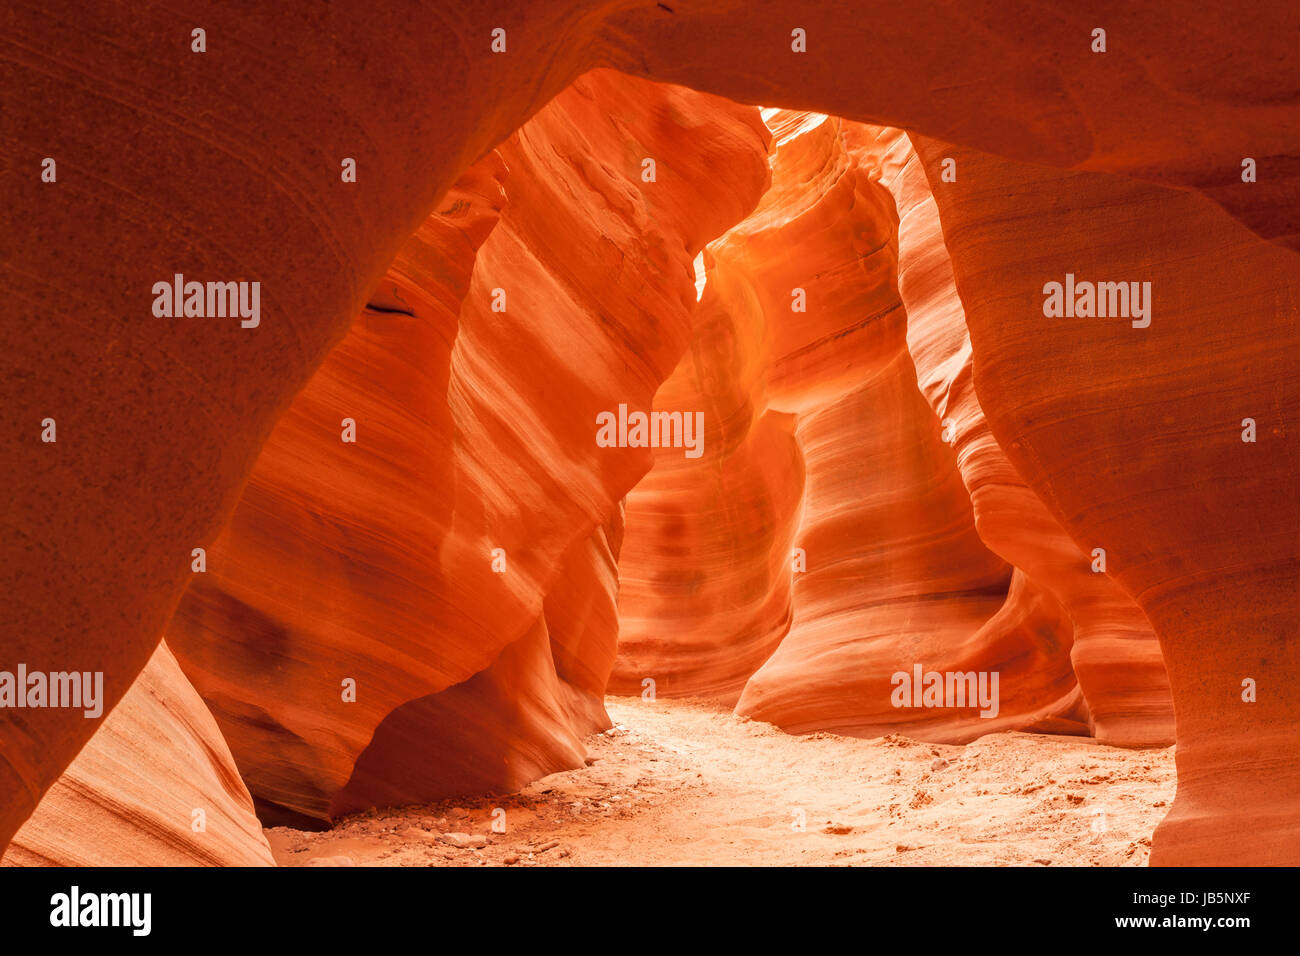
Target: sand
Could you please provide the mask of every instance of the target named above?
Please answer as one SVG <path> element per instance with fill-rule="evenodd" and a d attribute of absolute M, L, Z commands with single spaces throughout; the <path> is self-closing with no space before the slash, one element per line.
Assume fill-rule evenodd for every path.
<path fill-rule="evenodd" d="M 1175 794 L 1174 749 L 1124 750 L 1099 745 L 1089 739 L 1012 733 L 992 734 L 965 746 L 929 744 L 896 735 L 867 741 L 824 733 L 793 737 L 770 725 L 739 718 L 709 701 L 608 698 L 607 708 L 616 728 L 588 740 L 590 766 L 546 777 L 512 795 L 369 812 L 339 821 L 332 831 L 314 833 L 276 827 L 265 831 L 279 865 L 453 866 L 752 865 L 1146 865 L 1151 835 Z M 485 837 L 483 848 L 459 848 L 442 841 L 443 832 Z M 495 808 L 504 811 L 505 833 L 491 832 Z"/>

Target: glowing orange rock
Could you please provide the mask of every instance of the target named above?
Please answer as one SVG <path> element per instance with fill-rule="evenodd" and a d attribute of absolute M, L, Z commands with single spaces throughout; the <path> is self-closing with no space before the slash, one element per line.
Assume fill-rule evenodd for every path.
<path fill-rule="evenodd" d="M 274 57 L 244 57 L 230 70 L 232 46 L 193 54 L 168 11 L 119 12 L 54 1 L 17 10 L 10 26 L 26 50 L 59 50 L 58 65 L 20 56 L 7 65 L 5 115 L 13 118 L 13 155 L 60 157 L 58 184 L 18 173 L 3 214 L 4 292 L 9 313 L 0 350 L 0 401 L 13 428 L 5 459 L 15 476 L 0 521 L 9 530 L 0 573 L 11 599 L 0 640 L 9 659 L 105 672 L 110 703 L 120 699 L 147 662 L 187 582 L 190 548 L 214 538 L 233 511 L 265 437 L 332 346 L 343 337 L 399 248 L 461 173 L 591 65 L 611 65 L 754 102 L 813 108 L 918 131 L 1021 161 L 1122 174 L 1202 191 L 1265 238 L 1297 248 L 1297 213 L 1292 9 L 1270 4 L 1243 18 L 1233 3 L 1207 4 L 1197 18 L 1137 5 L 1107 12 L 1112 52 L 1093 53 L 1094 10 L 1042 4 L 915 2 L 879 5 L 867 17 L 836 3 L 802 10 L 809 53 L 792 51 L 783 0 L 679 5 L 571 5 L 537 0 L 520 9 L 457 1 L 407 11 L 280 3 L 251 20 L 238 9 L 204 11 L 208 31 L 264 50 L 290 35 Z M 1259 629 L 1281 634 L 1295 622 L 1274 540 L 1290 512 L 1256 491 L 1285 473 L 1247 470 L 1245 532 L 1264 534 L 1262 585 L 1229 580 L 1171 668 L 1182 720 L 1200 707 L 1193 654 L 1231 661 L 1255 639 L 1239 620 L 1224 632 L 1218 607 L 1234 593 L 1243 606 L 1277 609 Z M 7 840 L 96 729 L 78 716 L 52 710 L 0 717 L 0 842 Z M 256 331 L 212 322 L 143 322 L 150 284 L 177 271 L 212 278 L 260 278 L 267 289 L 266 315 Z M 992 431 L 1030 485 L 1075 539 L 1090 500 L 1083 486 L 1056 498 L 1008 447 L 1016 435 L 985 403 Z M 1231 317 L 1258 291 L 1285 312 L 1290 286 L 1273 282 L 1278 259 L 1243 297 L 1210 295 L 1199 314 Z M 1183 496 L 1172 516 L 1219 532 L 1243 511 L 1224 494 L 1212 503 Z M 1294 403 L 1287 374 L 1273 366 L 1245 387 L 1281 423 Z M 1196 766 L 1222 776 L 1217 803 L 1226 804 L 1242 729 Z M 1205 361 L 1171 383 L 1200 396 L 1237 367 Z M 1189 566 L 1210 577 L 1255 558 L 1239 554 L 1237 563 L 1199 558 Z M 490 53 L 490 30 L 509 20 L 509 54 Z M 962 265 L 957 285 L 999 298 L 996 281 L 977 283 Z M 57 447 L 34 438 L 46 416 L 59 420 Z M 122 129 L 133 129 L 149 149 L 113 149 Z M 1262 336 L 1285 354 L 1289 332 L 1275 323 Z M 340 159 L 358 158 L 358 182 L 338 181 Z M 1163 591 L 1139 602 L 1168 643 L 1154 608 Z M 1247 660 L 1271 660 L 1285 651 L 1277 639 Z M 1242 181 L 1244 159 L 1258 161 L 1258 181 Z M 1218 465 L 1200 473 L 1204 483 L 1224 478 Z M 1125 240 L 1128 262 L 1148 253 Z M 1020 243 L 1042 238 L 1032 221 Z M 1267 813 L 1249 828 L 1267 834 Z M 1180 548 L 1160 560 L 1186 561 Z"/>
<path fill-rule="evenodd" d="M 1153 864 L 1291 864 L 1300 860 L 1300 740 L 1294 696 L 1283 691 L 1300 679 L 1300 663 L 1288 648 L 1297 606 L 1295 576 L 1300 545 L 1295 477 L 1300 457 L 1286 425 L 1300 410 L 1300 366 L 1295 361 L 1300 278 L 1294 253 L 1262 241 L 1201 196 L 1121 179 L 1024 165 L 918 138 L 915 144 L 932 182 L 942 156 L 956 156 L 962 176 L 934 192 L 974 352 L 974 386 L 989 427 L 1019 474 L 1085 553 L 1104 549 L 1107 570 L 1143 610 L 1160 639 L 1177 712 L 1178 795 L 1153 841 Z M 1149 326 L 1135 329 L 1131 317 L 1046 318 L 1044 286 L 1069 274 L 1084 280 L 1151 283 Z"/>
<path fill-rule="evenodd" d="M 1082 709 L 1069 662 L 1069 622 L 1055 599 L 1013 571 L 980 543 L 952 452 L 940 440 L 937 420 L 919 392 L 904 336 L 907 327 L 894 284 L 896 220 L 891 196 L 844 146 L 840 122 L 806 114 L 772 112 L 769 122 L 778 135 L 772 186 L 753 215 L 708 247 L 708 272 L 691 352 L 656 398 L 656 409 L 705 408 L 712 427 L 699 460 L 661 449 L 650 477 L 628 498 L 628 529 L 622 560 L 620 659 L 612 686 L 627 693 L 652 676 L 658 693 L 738 695 L 737 711 L 797 731 L 824 729 L 873 735 L 899 728 L 934 739 L 961 740 L 1007 726 L 1084 733 Z M 896 674 L 911 677 L 916 666 L 929 672 L 996 672 L 999 685 L 979 718 L 977 702 L 939 709 L 895 705 Z"/>
<path fill-rule="evenodd" d="M 943 438 L 952 444 L 974 508 L 976 527 L 983 542 L 1046 589 L 1066 608 L 1073 624 L 1072 665 L 1088 707 L 1090 730 L 1101 742 L 1129 746 L 1166 746 L 1174 741 L 1172 700 L 1158 642 L 1144 614 L 1108 575 L 1093 570 L 1094 560 L 1075 544 L 1019 476 L 991 434 L 973 388 L 972 353 L 935 202 L 924 170 L 906 135 L 899 131 L 845 124 L 854 150 L 882 170 L 882 182 L 894 195 L 899 215 L 899 292 L 908 314 L 907 339 L 923 393 L 941 420 Z M 937 188 L 948 188 L 941 163 Z"/>
<path fill-rule="evenodd" d="M 376 299 L 287 412 L 269 439 L 233 518 L 173 618 L 168 638 L 220 722 L 265 820 L 321 819 L 376 802 L 404 803 L 520 783 L 583 762 L 582 736 L 608 724 L 601 701 L 615 642 L 613 549 L 619 501 L 647 469 L 647 451 L 596 446 L 596 414 L 624 403 L 643 407 L 675 363 L 688 335 L 692 256 L 702 243 L 752 207 L 766 179 L 765 132 L 755 110 L 688 91 L 604 72 L 577 82 L 464 178 L 398 257 Z"/>

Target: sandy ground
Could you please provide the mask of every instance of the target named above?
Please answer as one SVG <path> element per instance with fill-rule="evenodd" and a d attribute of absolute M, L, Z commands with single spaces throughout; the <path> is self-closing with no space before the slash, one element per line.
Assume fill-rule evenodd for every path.
<path fill-rule="evenodd" d="M 607 709 L 616 727 L 589 740 L 589 767 L 549 776 L 510 796 L 380 811 L 347 818 L 324 834 L 277 828 L 265 831 L 280 865 L 464 866 L 469 865 L 1146 865 L 1152 832 L 1176 792 L 1173 749 L 1132 751 L 1103 747 L 1085 739 L 1009 733 L 991 735 L 964 746 L 927 744 L 899 736 L 864 741 L 825 733 L 792 737 L 767 724 L 740 719 L 703 701 L 608 698 Z M 493 808 L 504 809 L 505 833 L 492 832 Z M 487 844 L 461 849 L 446 840 Z"/>

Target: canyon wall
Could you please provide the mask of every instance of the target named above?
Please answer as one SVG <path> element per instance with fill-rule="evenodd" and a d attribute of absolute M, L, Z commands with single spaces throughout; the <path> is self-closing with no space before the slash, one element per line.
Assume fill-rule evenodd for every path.
<path fill-rule="evenodd" d="M 917 149 L 932 185 L 974 352 L 974 387 L 993 436 L 1028 485 L 1083 550 L 1104 549 L 1108 573 L 1135 599 L 1158 634 L 1176 705 L 1179 790 L 1170 813 L 1155 835 L 1153 864 L 1294 863 L 1300 842 L 1296 716 L 1291 687 L 1300 666 L 1290 634 L 1295 615 L 1300 523 L 1295 478 L 1300 461 L 1289 427 L 1300 405 L 1300 367 L 1294 360 L 1299 339 L 1300 275 L 1294 254 L 1260 240 L 1204 198 L 1118 178 L 1026 166 L 918 137 Z M 1150 282 L 1149 326 L 1137 328 L 1129 317 L 1044 317 L 1044 284 L 1064 281 L 1068 272 L 1082 281 Z M 956 158 L 957 182 L 936 182 L 942 157 Z"/>
<path fill-rule="evenodd" d="M 10 11 L 0 61 L 0 109 L 14 138 L 6 154 L 0 260 L 23 268 L 6 268 L 0 364 L 6 460 L 18 480 L 4 503 L 0 577 L 11 600 L 0 639 L 7 660 L 37 669 L 103 671 L 109 707 L 119 701 L 154 651 L 190 577 L 191 550 L 212 543 L 232 515 L 244 484 L 272 427 L 330 350 L 342 339 L 397 253 L 459 176 L 587 68 L 587 53 L 568 38 L 580 11 L 566 4 L 535 8 L 512 32 L 510 58 L 488 57 L 489 25 L 511 5 L 474 4 L 465 29 L 481 24 L 484 56 L 467 58 L 464 39 L 435 8 L 367 10 L 286 5 L 255 9 L 180 6 L 168 12 L 76 4 Z M 96 723 L 64 710 L 0 714 L 0 844 L 5 844 L 95 730 Z M 160 320 L 151 314 L 151 288 L 178 273 L 203 281 L 260 281 L 263 290 L 260 322 L 251 329 L 232 319 Z M 56 183 L 24 174 L 45 156 L 57 161 Z M 42 443 L 39 428 L 45 417 L 57 420 L 58 443 Z M 356 159 L 356 183 L 341 180 L 346 158 Z M 192 30 L 205 30 L 205 52 L 196 53 Z M 60 67 L 47 62 L 42 51 L 59 50 Z"/>
<path fill-rule="evenodd" d="M 276 425 L 228 527 L 209 546 L 205 569 L 194 578 L 168 628 L 169 643 L 216 718 L 257 801 L 304 814 L 321 806 L 351 773 L 353 761 L 394 706 L 474 673 L 474 657 L 453 646 L 440 655 L 434 649 L 440 544 L 450 520 L 451 441 L 454 425 L 445 397 L 458 315 L 478 248 L 497 223 L 504 198 L 505 164 L 494 153 L 467 173 L 401 251 L 367 308 L 359 314 L 350 332 Z M 349 421 L 356 441 L 343 441 Z"/>
<path fill-rule="evenodd" d="M 598 48 L 602 64 L 747 102 L 817 111 L 872 124 L 909 130 L 1020 162 L 1119 174 L 1205 195 L 1257 235 L 1300 252 L 1300 111 L 1293 92 L 1300 87 L 1300 62 L 1292 55 L 1300 11 L 1282 3 L 1253 8 L 1247 17 L 1229 0 L 1152 7 L 1107 0 L 1072 7 L 1040 0 L 882 0 L 865 11 L 852 0 L 687 0 L 678 4 L 633 3 L 608 15 Z M 1256 163 L 1256 180 L 1243 189 L 1243 159 Z"/>
<path fill-rule="evenodd" d="M 750 677 L 775 649 L 789 627 L 792 542 L 803 492 L 804 469 L 791 415 L 767 409 L 761 390 L 767 322 L 745 275 L 717 267 L 707 250 L 696 267 L 707 270 L 708 280 L 694 314 L 694 333 L 686 355 L 653 399 L 656 411 L 701 418 L 700 447 L 665 447 L 654 450 L 654 468 L 626 497 L 627 525 L 618 571 L 618 657 L 608 686 L 612 693 L 641 695 L 652 685 L 656 695 L 713 697 L 733 705 Z"/>
<path fill-rule="evenodd" d="M 935 203 L 921 163 L 904 133 L 807 114 L 769 111 L 778 136 L 773 186 L 754 215 L 708 247 L 708 271 L 691 358 L 673 379 L 713 382 L 731 373 L 742 399 L 723 406 L 701 392 L 665 388 L 655 400 L 659 408 L 704 408 L 719 437 L 697 462 L 662 449 L 651 474 L 629 497 L 630 525 L 620 601 L 624 626 L 613 689 L 635 693 L 637 674 L 658 675 L 659 693 L 682 696 L 742 687 L 740 711 L 792 730 L 878 734 L 905 724 L 909 733 L 955 742 L 1009 726 L 1090 733 L 1106 744 L 1163 747 L 1174 740 L 1172 700 L 1158 642 L 1143 612 L 1054 519 L 995 442 L 973 389 L 971 346 Z M 917 662 L 927 671 L 997 671 L 1007 706 L 998 717 L 976 718 L 974 709 L 931 711 L 884 707 L 892 674 L 910 673 Z M 784 435 L 801 467 L 784 471 L 796 493 L 782 502 L 762 483 L 768 515 L 750 505 L 729 473 L 733 448 L 753 445 L 746 432 L 769 410 L 788 414 Z M 790 570 L 779 570 L 794 528 L 802 546 Z M 1008 596 L 1009 570 L 975 541 L 974 529 L 987 547 L 1019 571 Z M 747 600 L 768 613 L 764 620 L 734 613 Z M 759 671 L 746 652 L 750 646 L 772 659 Z M 752 482 L 760 474 L 751 454 L 739 460 Z M 700 589 L 719 591 L 726 600 L 701 600 Z M 1023 642 L 1006 639 L 1008 628 L 1033 636 Z M 773 547 L 762 534 L 786 526 Z M 940 449 L 938 435 L 954 447 L 955 461 Z M 691 590 L 663 586 L 676 578 L 693 584 Z M 737 575 L 756 565 L 767 577 Z M 663 602 L 646 611 L 646 593 Z M 1071 696 L 1076 675 L 1083 701 Z"/>
<path fill-rule="evenodd" d="M 983 547 L 953 453 L 941 442 L 937 420 L 920 393 L 906 345 L 907 321 L 896 287 L 898 221 L 892 196 L 877 182 L 878 170 L 849 149 L 842 122 L 824 116 L 772 110 L 766 116 L 776 135 L 772 186 L 753 215 L 707 247 L 706 278 L 690 355 L 656 397 L 657 409 L 703 409 L 709 440 L 694 461 L 677 449 L 660 449 L 654 471 L 628 498 L 628 529 L 620 571 L 620 655 L 611 688 L 633 693 L 644 674 L 666 695 L 721 693 L 742 713 L 796 732 L 822 730 L 873 736 L 897 730 L 928 739 L 960 742 L 993 730 L 1033 728 L 1071 733 L 1087 733 L 1086 716 L 1069 662 L 1071 626 L 1058 601 Z M 982 709 L 975 699 L 953 709 L 898 706 L 894 674 L 912 675 L 917 664 L 925 671 L 997 672 L 997 704 Z"/>
<path fill-rule="evenodd" d="M 211 548 L 206 573 L 196 575 L 168 629 L 168 640 L 216 716 L 266 821 L 320 821 L 370 805 L 412 803 L 490 789 L 513 789 L 543 774 L 583 765 L 585 734 L 609 726 L 602 704 L 617 628 L 613 605 L 620 500 L 649 467 L 645 450 L 596 447 L 596 415 L 621 403 L 644 408 L 683 350 L 690 323 L 691 258 L 704 242 L 748 211 L 767 182 L 766 131 L 753 108 L 600 70 L 576 82 L 460 181 L 396 258 L 372 302 L 282 418 L 263 450 L 232 520 Z"/>
<path fill-rule="evenodd" d="M 1294 8 L 1275 6 L 1244 15 L 1226 1 L 1166 12 L 1109 2 L 1083 10 L 1036 2 L 887 2 L 864 12 L 850 3 L 556 1 L 363 10 L 286 4 L 260 9 L 109 10 L 55 2 L 12 12 L 0 61 L 0 112 L 10 119 L 0 245 L 6 312 L 0 344 L 5 459 L 14 480 L 0 515 L 6 534 L 0 570 L 10 602 L 0 639 L 6 660 L 36 669 L 104 671 L 109 705 L 120 700 L 149 660 L 191 576 L 191 549 L 212 543 L 232 515 L 263 443 L 298 392 L 351 326 L 394 257 L 457 178 L 584 70 L 600 63 L 753 102 L 823 110 L 928 136 L 982 151 L 992 165 L 937 201 L 971 335 L 976 391 L 996 441 L 1053 517 L 1085 551 L 1106 546 L 1111 569 L 1162 638 L 1177 712 L 1180 755 L 1188 773 L 1155 859 L 1210 859 L 1242 829 L 1252 834 L 1231 852 L 1295 861 L 1294 715 L 1282 692 L 1236 708 L 1245 674 L 1285 689 L 1294 665 L 1295 455 L 1285 424 L 1295 414 L 1294 291 L 1298 168 Z M 1082 337 L 1039 335 L 1042 276 L 1025 261 L 1024 246 L 1044 243 L 1033 257 L 1058 280 L 1064 264 L 1125 273 L 1159 260 L 1185 338 L 1162 339 L 1147 373 L 1131 350 Z M 0 843 L 6 843 L 97 728 L 78 713 L 50 710 L 0 713 Z M 201 280 L 261 280 L 265 306 L 256 329 L 225 319 L 158 320 L 149 314 L 151 286 L 179 272 Z M 1263 421 L 1254 445 L 1221 444 L 1207 422 Z M 1191 191 L 1185 194 L 1028 164 L 1123 174 Z M 509 27 L 508 53 L 491 53 L 491 29 Z M 1130 202 L 1147 215 L 1088 213 L 1089 200 L 1105 211 Z M 357 158 L 357 182 L 340 181 L 343 158 Z M 58 421 L 58 442 L 39 440 L 46 417 Z M 1108 30 L 1108 52 L 1091 52 L 1096 27 Z M 807 31 L 807 53 L 791 50 L 791 29 Z M 1244 158 L 1258 162 L 1258 182 L 1241 182 Z M 58 181 L 41 181 L 45 157 L 58 160 Z M 194 53 L 190 25 L 206 30 L 207 48 Z"/>
<path fill-rule="evenodd" d="M 0 860 L 3 866 L 261 866 L 274 865 L 251 798 L 212 715 L 186 679 L 168 647 L 163 642 L 120 702 L 20 829 Z"/>
<path fill-rule="evenodd" d="M 1172 698 L 1158 642 L 1146 616 L 1085 550 L 1072 540 L 1020 477 L 992 435 L 973 388 L 973 355 L 936 204 L 923 165 L 902 132 L 846 123 L 846 137 L 855 153 L 880 171 L 882 183 L 892 191 L 899 217 L 899 294 L 908 312 L 908 343 L 923 394 L 940 419 L 945 440 L 951 443 L 974 509 L 976 528 L 986 545 L 1050 592 L 1068 612 L 1073 626 L 1072 666 L 1088 708 L 1090 733 L 1104 743 L 1123 746 L 1166 746 L 1174 741 Z M 938 188 L 949 187 L 941 161 Z"/>

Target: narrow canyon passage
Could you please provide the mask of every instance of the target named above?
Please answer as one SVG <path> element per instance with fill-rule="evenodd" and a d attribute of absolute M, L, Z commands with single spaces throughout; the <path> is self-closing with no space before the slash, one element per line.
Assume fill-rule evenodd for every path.
<path fill-rule="evenodd" d="M 952 816 L 959 799 L 1019 793 L 1041 758 L 1046 781 L 1095 745 L 1016 735 L 989 786 L 913 790 L 895 758 L 937 747 L 1020 729 L 1161 748 L 1172 742 L 1171 706 L 1153 632 L 1115 588 L 1103 613 L 1072 595 L 1101 592 L 1103 583 L 999 455 L 969 384 L 969 343 L 930 189 L 906 135 L 805 111 L 760 109 L 600 70 L 583 78 L 465 175 L 401 252 L 347 335 L 273 430 L 235 513 L 174 615 L 159 659 L 178 663 L 214 716 L 263 826 L 324 826 L 359 811 L 486 792 L 529 794 L 537 778 L 599 788 L 605 774 L 677 773 L 658 783 L 689 819 L 747 805 L 771 837 L 772 806 L 799 796 L 800 756 L 816 751 L 849 828 L 872 839 L 850 852 L 871 862 L 902 806 Z M 1038 859 L 1006 847 L 1046 826 L 1001 818 L 1024 811 L 994 802 L 953 822 L 957 842 L 972 840 L 983 811 L 1010 835 L 977 862 Z M 895 677 L 914 670 L 972 676 L 969 701 L 897 700 Z M 1075 859 L 1144 863 L 1153 821 L 1142 815 Z M 639 694 L 648 686 L 648 710 L 624 709 L 640 746 L 609 752 L 604 692 Z M 39 814 L 19 837 L 9 863 L 77 853 Z M 1153 761 L 1168 770 L 1167 751 L 1112 755 L 1139 802 Z M 1057 823 L 1078 818 L 1082 793 L 1054 793 L 1033 803 Z M 629 441 L 628 406 L 665 415 L 662 435 Z M 264 861 L 246 814 L 230 809 L 241 840 L 222 852 Z M 1109 675 L 1092 676 L 1092 631 L 1110 638 Z M 591 444 L 590 429 L 618 403 L 617 430 Z M 754 851 L 754 861 L 788 860 L 789 841 Z M 669 832 L 662 862 L 681 862 L 683 834 Z M 614 281 L 588 268 L 592 248 L 618 271 Z M 345 690 L 320 719 L 322 699 L 341 674 Z M 977 510 L 977 490 L 991 482 L 1001 495 Z M 629 146 L 654 155 L 645 159 L 620 170 Z M 711 694 L 706 710 L 669 698 Z M 340 442 L 320 423 L 337 417 L 346 425 Z M 718 779 L 716 792 L 689 779 L 691 770 Z M 883 751 L 825 731 L 890 743 Z M 347 843 L 348 823 L 319 845 Z M 969 782 L 970 759 L 945 779 Z M 765 732 L 734 734 L 752 716 Z M 117 723 L 137 710 L 129 694 Z"/>
<path fill-rule="evenodd" d="M 867 741 L 822 733 L 792 737 L 767 724 L 735 716 L 718 700 L 611 698 L 605 704 L 616 726 L 588 741 L 590 767 L 546 776 L 516 794 L 375 811 L 344 819 L 329 833 L 272 828 L 267 837 L 280 866 L 927 865 L 960 866 L 1004 865 L 1143 866 L 1149 858 L 1151 833 L 1176 792 L 1172 748 L 1139 751 L 1108 747 L 1083 738 L 996 733 L 964 746 L 922 743 L 895 734 Z"/>
<path fill-rule="evenodd" d="M 58 442 L 15 439 L 17 483 L 3 570 L 17 596 L 4 640 L 6 660 L 105 675 L 104 716 L 33 710 L 0 712 L 0 817 L 6 865 L 417 863 L 590 862 L 1252 864 L 1300 861 L 1296 611 L 1300 297 L 1285 108 L 1261 79 L 1254 109 L 1225 107 L 1217 81 L 1180 67 L 1186 44 L 1151 33 L 1140 70 L 1116 56 L 1111 74 L 1081 52 L 1067 82 L 1045 68 L 1054 47 L 989 78 L 954 5 L 920 33 L 899 10 L 852 30 L 808 8 L 842 57 L 877 47 L 891 77 L 844 85 L 828 67 L 755 71 L 738 39 L 710 46 L 716 28 L 745 19 L 740 4 L 592 5 L 573 2 L 513 35 L 510 57 L 429 80 L 428 49 L 411 40 L 379 48 L 357 96 L 314 105 L 295 87 L 251 99 L 240 180 L 211 149 L 186 162 L 174 129 L 154 135 L 165 170 L 115 158 L 110 217 L 75 179 L 24 206 L 55 237 L 83 221 L 174 219 L 168 240 L 121 228 L 107 247 L 38 255 L 6 278 L 19 309 L 66 301 L 39 348 L 19 334 L 3 353 L 14 421 L 59 420 Z M 123 320 L 158 277 L 242 275 L 261 268 L 266 312 L 254 328 L 196 314 Z M 103 129 L 88 99 L 84 132 L 41 136 L 89 163 L 90 142 L 132 125 L 133 80 L 115 74 L 122 116 Z M 212 117 L 253 88 L 200 82 L 173 103 L 175 114 Z M 1247 149 L 1275 171 L 1253 192 L 1236 188 Z M 1123 92 L 1158 133 L 1103 108 Z M 339 21 L 330 35 L 369 37 L 367 25 Z M 1048 37 L 1086 21 L 1054 12 Z M 349 182 L 334 154 L 362 157 Z"/>

